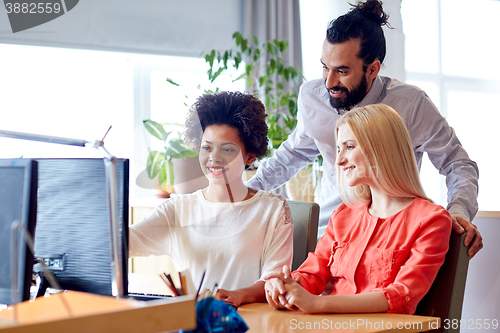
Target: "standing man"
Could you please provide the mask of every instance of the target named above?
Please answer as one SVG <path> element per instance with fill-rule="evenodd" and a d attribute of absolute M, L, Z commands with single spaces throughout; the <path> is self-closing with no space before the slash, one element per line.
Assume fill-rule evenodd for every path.
<path fill-rule="evenodd" d="M 478 169 L 476 163 L 471 160 L 461 145 L 453 130 L 442 116 L 424 91 L 394 79 L 378 75 L 386 53 L 386 45 L 382 26 L 387 25 L 388 16 L 383 10 L 380 0 L 368 0 L 355 6 L 346 14 L 330 22 L 323 46 L 321 61 L 323 68 L 323 80 L 319 79 L 304 83 L 300 89 L 298 104 L 299 111 L 297 127 L 271 158 L 262 161 L 255 176 L 246 184 L 254 189 L 271 190 L 286 182 L 307 164 L 312 163 L 320 153 L 323 157 L 323 176 L 321 185 L 319 233 L 318 238 L 322 236 L 332 213 L 342 202 L 337 186 L 335 161 L 337 152 L 334 129 L 337 121 L 341 115 L 355 107 L 378 103 L 387 104 L 396 110 L 403 119 L 409 131 L 412 141 L 417 164 L 421 165 L 423 153 L 427 153 L 434 166 L 445 176 L 448 189 L 448 210 L 452 216 L 454 230 L 460 234 L 467 230 L 465 245 L 471 244 L 468 254 L 471 258 L 483 247 L 482 238 L 475 225 L 470 222 L 475 216 L 478 210 L 477 198 L 478 190 Z"/>

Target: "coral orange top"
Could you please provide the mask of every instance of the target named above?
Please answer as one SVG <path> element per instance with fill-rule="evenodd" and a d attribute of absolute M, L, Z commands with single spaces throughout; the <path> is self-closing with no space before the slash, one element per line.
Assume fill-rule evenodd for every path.
<path fill-rule="evenodd" d="M 451 227 L 451 218 L 448 212 L 442 207 L 420 198 L 415 198 L 409 206 L 388 218 L 380 218 L 372 216 L 368 213 L 369 204 L 360 209 L 352 209 L 343 204 L 333 213 L 323 237 L 319 240 L 314 253 L 310 253 L 306 260 L 291 276 L 310 292 L 317 295 L 323 292 L 327 283 L 333 278 L 335 279 L 331 295 L 345 295 L 379 291 L 388 299 L 390 310 L 387 312 L 413 314 L 419 302 L 427 292 L 435 278 L 448 250 Z"/>

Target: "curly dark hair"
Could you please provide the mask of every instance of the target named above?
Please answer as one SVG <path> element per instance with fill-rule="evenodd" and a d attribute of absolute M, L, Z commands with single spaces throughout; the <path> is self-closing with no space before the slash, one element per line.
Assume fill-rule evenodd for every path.
<path fill-rule="evenodd" d="M 382 63 L 386 54 L 386 42 L 382 27 L 383 25 L 392 28 L 388 22 L 389 17 L 383 10 L 381 1 L 377 0 L 368 0 L 353 6 L 348 13 L 333 20 L 329 23 L 326 35 L 328 42 L 332 44 L 342 43 L 354 39 L 360 39 L 360 49 L 358 57 L 363 60 L 363 69 L 366 73 L 367 66 L 378 59 Z"/>
<path fill-rule="evenodd" d="M 191 106 L 185 123 L 186 129 L 184 136 L 184 142 L 194 150 L 200 150 L 202 136 L 206 128 L 212 125 L 226 125 L 237 129 L 241 140 L 244 144 L 245 150 L 249 153 L 255 154 L 256 158 L 262 158 L 268 153 L 268 129 L 265 119 L 267 115 L 263 103 L 256 97 L 247 93 L 223 91 L 211 94 L 205 94 L 198 97 L 195 103 Z"/>

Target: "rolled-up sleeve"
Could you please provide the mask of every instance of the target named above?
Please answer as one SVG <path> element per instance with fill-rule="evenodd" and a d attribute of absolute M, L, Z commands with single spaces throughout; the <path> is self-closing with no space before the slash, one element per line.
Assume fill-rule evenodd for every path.
<path fill-rule="evenodd" d="M 292 272 L 292 277 L 296 280 L 307 290 L 311 293 L 317 295 L 321 294 L 332 277 L 331 274 L 330 268 L 332 257 L 332 246 L 337 243 L 334 238 L 333 226 L 337 213 L 342 210 L 343 206 L 342 206 L 333 213 L 325 232 L 324 236 L 319 240 L 314 252 L 309 253 L 307 258 L 301 266 L 296 271 Z"/>
<path fill-rule="evenodd" d="M 421 222 L 421 229 L 411 247 L 409 258 L 401 267 L 395 278 L 394 282 L 385 287 L 375 289 L 383 294 L 388 300 L 390 310 L 387 312 L 396 313 L 413 314 L 419 302 L 429 290 L 440 268 L 444 261 L 449 245 L 449 239 L 451 231 L 451 216 L 443 209 L 433 213 Z"/>

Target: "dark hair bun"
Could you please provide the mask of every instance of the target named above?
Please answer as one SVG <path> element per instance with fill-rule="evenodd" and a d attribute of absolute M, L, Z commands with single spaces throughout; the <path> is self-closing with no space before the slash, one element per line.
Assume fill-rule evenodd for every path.
<path fill-rule="evenodd" d="M 353 5 L 352 11 L 356 13 L 356 11 L 365 17 L 375 22 L 380 26 L 386 25 L 389 26 L 388 21 L 389 16 L 384 12 L 382 6 L 382 2 L 378 0 L 366 0 L 368 1 L 358 3 L 358 5 Z"/>

